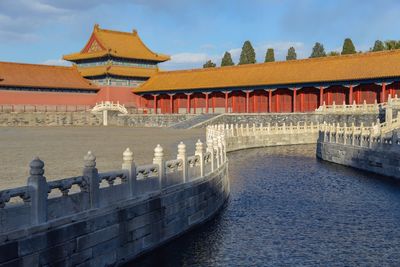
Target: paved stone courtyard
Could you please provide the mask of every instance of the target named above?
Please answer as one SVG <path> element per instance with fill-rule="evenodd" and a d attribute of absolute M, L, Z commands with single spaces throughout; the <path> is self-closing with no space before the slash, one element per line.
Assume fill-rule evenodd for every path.
<path fill-rule="evenodd" d="M 81 175 L 83 164 L 83 157 L 90 149 L 97 157 L 97 166 L 100 172 L 113 170 L 121 168 L 122 160 L 122 152 L 129 146 L 134 153 L 134 157 L 137 164 L 148 164 L 152 162 L 154 148 L 158 143 L 164 148 L 164 152 L 167 159 L 176 158 L 177 150 L 177 144 L 183 140 L 187 146 L 188 153 L 194 153 L 194 144 L 199 138 L 205 143 L 205 129 L 183 130 L 178 130 L 163 128 L 135 128 L 113 127 L 8 127 L 0 129 L 0 189 L 3 189 L 25 185 L 29 170 L 28 166 L 33 157 L 37 155 L 45 162 L 45 175 L 48 180 L 52 180 Z"/>

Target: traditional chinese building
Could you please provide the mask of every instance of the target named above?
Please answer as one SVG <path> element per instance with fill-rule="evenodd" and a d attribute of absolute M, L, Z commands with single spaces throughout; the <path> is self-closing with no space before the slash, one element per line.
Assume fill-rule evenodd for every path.
<path fill-rule="evenodd" d="M 136 87 L 158 72 L 158 63 L 166 61 L 170 59 L 168 56 L 152 52 L 142 41 L 135 29 L 132 33 L 101 29 L 97 23 L 87 43 L 80 52 L 63 56 L 63 59 L 73 62 L 77 67 L 82 76 L 92 81 L 99 86 Z"/>
<path fill-rule="evenodd" d="M 75 67 L 50 66 L 46 65 L 0 62 L 0 104 L 13 105 L 92 105 L 97 102 L 99 88 L 87 80 L 83 78 Z"/>
<path fill-rule="evenodd" d="M 288 61 L 202 69 L 159 72 L 142 85 L 132 91 L 145 99 L 139 104 L 155 113 L 213 113 L 232 112 L 236 113 L 249 112 L 259 113 L 264 112 L 304 112 L 313 111 L 325 102 L 327 105 L 334 104 L 365 103 L 384 102 L 389 94 L 393 96 L 400 91 L 400 50 L 388 51 Z"/>

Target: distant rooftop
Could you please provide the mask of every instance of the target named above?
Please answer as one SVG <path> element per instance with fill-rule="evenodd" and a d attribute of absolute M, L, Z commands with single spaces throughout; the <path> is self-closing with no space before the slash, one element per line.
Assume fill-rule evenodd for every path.
<path fill-rule="evenodd" d="M 131 32 L 123 32 L 111 30 L 101 29 L 97 23 L 94 27 L 91 37 L 81 52 L 65 55 L 62 58 L 69 61 L 75 61 L 103 57 L 108 55 L 121 58 L 145 60 L 160 62 L 169 61 L 170 57 L 166 55 L 155 53 L 148 48 L 142 41 L 138 35 L 136 29 Z"/>

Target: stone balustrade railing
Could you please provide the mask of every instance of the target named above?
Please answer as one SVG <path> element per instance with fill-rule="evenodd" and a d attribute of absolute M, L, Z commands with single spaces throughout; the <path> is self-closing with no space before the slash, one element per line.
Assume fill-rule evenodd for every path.
<path fill-rule="evenodd" d="M 341 105 L 334 102 L 332 105 L 326 105 L 325 102 L 320 107 L 315 110 L 317 113 L 328 114 L 336 114 L 341 113 L 346 114 L 357 113 L 355 114 L 372 113 L 378 113 L 382 110 L 384 110 L 389 106 L 393 108 L 400 108 L 400 98 L 398 98 L 396 94 L 394 98 L 389 95 L 387 102 L 381 103 L 377 103 L 375 99 L 375 104 L 367 104 L 365 100 L 364 100 L 363 104 L 356 104 L 355 100 L 352 104 L 346 105 L 345 102 Z"/>
<path fill-rule="evenodd" d="M 309 123 L 302 123 L 298 122 L 297 124 L 290 124 L 288 125 L 284 123 L 280 125 L 276 124 L 258 125 L 254 124 L 250 126 L 249 124 L 244 125 L 232 124 L 228 125 L 224 124 L 209 126 L 207 128 L 207 140 L 211 139 L 217 132 L 223 139 L 223 143 L 226 143 L 226 152 L 249 148 L 283 145 L 304 144 L 317 143 L 318 134 L 321 124 Z"/>
<path fill-rule="evenodd" d="M 214 131 L 207 139 L 207 146 L 205 150 L 200 140 L 197 141 L 194 155 L 187 156 L 185 143 L 180 142 L 176 159 L 165 160 L 163 148 L 158 144 L 154 150 L 154 156 L 152 164 L 136 166 L 132 152 L 128 147 L 122 154 L 122 169 L 113 171 L 100 173 L 96 167 L 96 156 L 89 151 L 84 158 L 84 166 L 82 175 L 53 181 L 47 181 L 44 175 L 44 162 L 36 157 L 30 164 L 30 175 L 26 186 L 0 191 L 0 233 L 8 232 L 38 225 L 55 220 L 76 215 L 82 212 L 102 208 L 106 208 L 126 200 L 137 199 L 154 196 L 177 185 L 190 182 L 214 173 L 224 167 L 227 161 L 224 137 L 222 132 Z"/>
<path fill-rule="evenodd" d="M 400 144 L 396 134 L 394 134 L 394 130 L 400 128 L 400 117 L 398 117 L 387 121 L 383 123 L 378 122 L 369 127 L 365 127 L 362 123 L 359 127 L 353 124 L 349 126 L 345 124 L 342 125 L 338 124 L 322 124 L 319 135 L 319 142 L 324 143 L 331 143 L 370 148 L 382 144 Z"/>

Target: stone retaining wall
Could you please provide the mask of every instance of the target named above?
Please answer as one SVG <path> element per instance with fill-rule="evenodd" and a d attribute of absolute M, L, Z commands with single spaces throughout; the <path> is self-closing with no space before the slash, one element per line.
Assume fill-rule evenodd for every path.
<path fill-rule="evenodd" d="M 66 126 L 98 126 L 102 125 L 102 118 L 101 114 L 93 114 L 89 112 L 26 112 L 16 113 L 10 112 L 12 113 L 0 113 L 0 126 Z"/>
<path fill-rule="evenodd" d="M 113 116 L 108 120 L 109 125 L 121 126 L 132 127 L 169 127 L 180 122 L 185 121 L 192 118 L 198 116 L 194 114 L 130 114 L 128 115 L 121 115 Z"/>
<path fill-rule="evenodd" d="M 396 178 L 400 179 L 400 137 L 398 129 L 400 128 L 400 121 L 399 117 L 390 121 L 370 127 L 358 126 L 347 127 L 346 125 L 324 125 L 319 133 L 317 148 L 317 157 L 327 161 L 339 164 Z"/>
<path fill-rule="evenodd" d="M 154 151 L 153 164 L 136 166 L 133 160 L 133 154 L 128 148 L 123 154 L 122 170 L 99 173 L 96 167 L 96 159 L 90 151 L 85 157 L 85 165 L 82 176 L 47 182 L 44 176 L 44 163 L 37 158 L 32 161 L 27 186 L 0 191 L 0 266 L 112 266 L 121 264 L 161 245 L 211 218 L 222 207 L 229 195 L 228 166 L 223 138 L 216 133 L 216 142 L 211 144 L 208 139 L 206 152 L 200 140 L 196 144 L 195 156 L 187 156 L 185 144 L 179 143 L 177 159 L 164 160 L 162 147 L 158 145 Z"/>
<path fill-rule="evenodd" d="M 393 149 L 391 145 L 382 145 L 381 147 L 373 149 L 362 147 L 355 147 L 341 144 L 325 143 L 318 143 L 317 148 L 317 157 L 323 160 L 371 172 L 400 179 L 400 169 L 399 171 L 400 163 L 400 148 Z"/>

